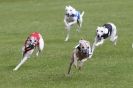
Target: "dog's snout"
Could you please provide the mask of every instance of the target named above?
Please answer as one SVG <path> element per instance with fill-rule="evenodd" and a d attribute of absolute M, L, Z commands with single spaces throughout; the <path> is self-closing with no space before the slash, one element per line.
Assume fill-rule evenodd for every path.
<path fill-rule="evenodd" d="M 97 35 L 98 38 L 101 36 Z"/>

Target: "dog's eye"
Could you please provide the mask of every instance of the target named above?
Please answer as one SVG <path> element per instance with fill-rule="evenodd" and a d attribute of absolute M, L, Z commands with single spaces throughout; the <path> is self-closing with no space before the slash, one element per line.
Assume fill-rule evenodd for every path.
<path fill-rule="evenodd" d="M 72 11 L 71 9 L 70 11 Z"/>
<path fill-rule="evenodd" d="M 83 46 L 82 48 L 84 48 Z"/>
<path fill-rule="evenodd" d="M 102 30 L 101 32 L 103 32 Z"/>
<path fill-rule="evenodd" d="M 97 30 L 96 30 L 97 32 L 99 31 Z"/>
<path fill-rule="evenodd" d="M 31 42 L 32 42 L 32 40 L 28 40 Z"/>
<path fill-rule="evenodd" d="M 38 42 L 36 40 L 33 42 Z"/>
<path fill-rule="evenodd" d="M 89 48 L 88 46 L 87 48 Z"/>

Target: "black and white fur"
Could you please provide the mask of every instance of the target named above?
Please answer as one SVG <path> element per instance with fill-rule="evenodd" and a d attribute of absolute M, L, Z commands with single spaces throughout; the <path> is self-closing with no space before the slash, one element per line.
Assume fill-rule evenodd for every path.
<path fill-rule="evenodd" d="M 103 44 L 105 39 L 110 38 L 110 42 L 111 40 L 114 44 L 115 45 L 116 45 L 118 36 L 117 34 L 117 30 L 115 25 L 112 23 L 107 23 L 102 26 L 100 27 L 97 27 L 96 31 L 96 35 L 95 40 L 93 44 L 92 51 L 94 51 L 96 45 L 97 46 L 102 45 Z"/>

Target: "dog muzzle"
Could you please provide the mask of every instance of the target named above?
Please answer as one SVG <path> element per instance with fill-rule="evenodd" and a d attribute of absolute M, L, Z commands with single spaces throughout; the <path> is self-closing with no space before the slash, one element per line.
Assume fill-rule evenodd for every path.
<path fill-rule="evenodd" d="M 89 48 L 87 49 L 82 50 L 82 53 L 86 55 L 88 58 L 89 56 Z"/>
<path fill-rule="evenodd" d="M 97 35 L 97 39 L 100 40 L 101 40 L 101 36 L 99 35 Z"/>

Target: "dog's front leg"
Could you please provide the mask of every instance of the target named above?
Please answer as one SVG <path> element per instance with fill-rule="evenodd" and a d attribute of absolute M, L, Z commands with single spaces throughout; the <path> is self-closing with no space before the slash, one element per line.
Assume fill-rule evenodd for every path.
<path fill-rule="evenodd" d="M 88 59 L 91 59 L 92 55 L 93 55 L 94 49 L 92 53 L 92 51 L 90 51 Z"/>
<path fill-rule="evenodd" d="M 77 58 L 76 54 L 77 50 L 75 49 L 73 52 L 71 59 L 70 65 L 68 70 L 68 74 L 70 74 L 70 71 L 73 63 L 75 66 L 76 68 L 77 66 Z"/>
<path fill-rule="evenodd" d="M 67 29 L 67 34 L 65 40 L 66 41 L 68 41 L 70 34 L 70 29 Z"/>
<path fill-rule="evenodd" d="M 64 20 L 64 22 L 67 29 L 68 26 L 68 24 L 65 17 Z"/>
<path fill-rule="evenodd" d="M 68 26 L 72 26 L 72 25 L 77 23 L 77 20 L 73 20 L 75 21 L 68 23 Z"/>
<path fill-rule="evenodd" d="M 74 64 L 75 68 L 77 68 L 78 56 L 77 58 L 76 53 L 74 53 Z"/>
<path fill-rule="evenodd" d="M 95 37 L 94 44 L 93 42 L 91 53 L 92 51 L 92 56 L 94 51 L 95 49 L 95 44 L 96 44 L 98 40 L 97 41 L 97 37 Z"/>
<path fill-rule="evenodd" d="M 27 60 L 28 58 L 25 56 L 21 61 L 13 70 L 14 71 L 18 70 L 22 64 L 24 64 Z"/>
<path fill-rule="evenodd" d="M 70 32 L 70 24 L 69 26 L 67 21 L 66 20 L 66 16 L 64 19 L 65 27 L 67 31 L 67 35 L 66 36 L 65 41 L 68 41 Z"/>
<path fill-rule="evenodd" d="M 65 28 L 67 29 L 71 29 L 70 28 L 67 21 L 66 20 L 66 16 L 64 19 Z"/>
<path fill-rule="evenodd" d="M 104 40 L 103 38 L 94 45 L 97 46 L 98 46 L 103 44 Z"/>
<path fill-rule="evenodd" d="M 73 56 L 72 56 L 70 64 L 68 70 L 68 74 L 70 74 L 71 68 L 74 61 L 74 60 Z"/>
<path fill-rule="evenodd" d="M 78 67 L 79 65 L 79 69 L 80 71 L 82 67 L 84 62 L 88 60 L 87 59 L 88 58 L 83 59 L 80 61 L 79 62 Z"/>

